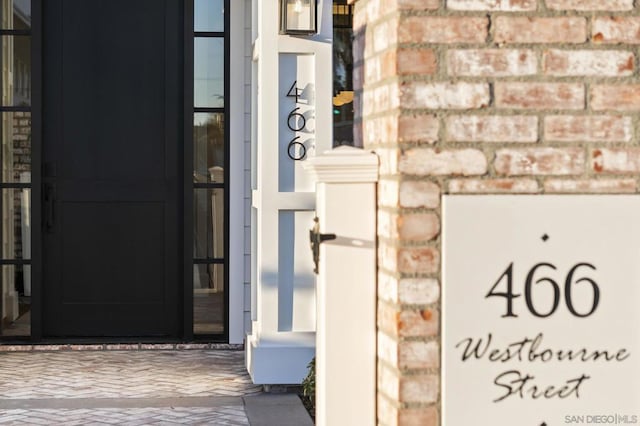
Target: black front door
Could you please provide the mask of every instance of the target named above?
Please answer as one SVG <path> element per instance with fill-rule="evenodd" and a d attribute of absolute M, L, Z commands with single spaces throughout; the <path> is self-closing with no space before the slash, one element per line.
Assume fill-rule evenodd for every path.
<path fill-rule="evenodd" d="M 48 0 L 43 2 L 43 291 L 43 336 L 179 336 L 181 327 L 182 279 L 181 214 L 183 105 L 182 0 Z"/>

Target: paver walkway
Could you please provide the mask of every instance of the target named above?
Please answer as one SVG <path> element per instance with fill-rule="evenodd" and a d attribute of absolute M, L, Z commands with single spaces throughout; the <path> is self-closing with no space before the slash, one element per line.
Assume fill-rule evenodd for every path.
<path fill-rule="evenodd" d="M 261 394 L 261 387 L 253 385 L 245 370 L 243 351 L 223 350 L 195 350 L 87 351 L 67 351 L 52 352 L 0 352 L 0 424 L 39 425 L 100 425 L 104 424 L 145 425 L 201 424 L 206 425 L 249 425 L 244 406 L 243 397 Z"/>

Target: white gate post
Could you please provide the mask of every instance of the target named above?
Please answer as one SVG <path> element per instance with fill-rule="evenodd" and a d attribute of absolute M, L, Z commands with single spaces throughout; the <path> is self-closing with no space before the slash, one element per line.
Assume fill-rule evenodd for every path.
<path fill-rule="evenodd" d="M 323 155 L 310 159 L 306 168 L 317 176 L 317 201 L 316 208 L 320 232 L 335 234 L 336 238 L 320 244 L 319 271 L 317 286 L 316 377 L 316 421 L 319 426 L 375 425 L 376 413 L 375 405 L 376 393 L 376 184 L 378 177 L 378 159 L 376 155 L 359 149 L 345 146 L 327 152 Z"/>

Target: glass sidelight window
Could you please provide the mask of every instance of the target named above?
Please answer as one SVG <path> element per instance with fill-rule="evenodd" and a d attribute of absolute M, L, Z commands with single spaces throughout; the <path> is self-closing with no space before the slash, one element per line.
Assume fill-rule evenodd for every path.
<path fill-rule="evenodd" d="M 334 146 L 354 144 L 353 131 L 354 114 L 353 68 L 353 55 L 352 46 L 353 32 L 352 28 L 353 16 L 353 6 L 347 4 L 347 0 L 334 0 L 333 5 L 333 88 L 334 92 L 333 103 L 333 114 Z"/>
<path fill-rule="evenodd" d="M 0 336 L 25 337 L 30 335 L 31 285 L 31 103 L 31 0 L 1 0 L 0 21 L 0 42 L 2 51 L 0 58 L 1 79 L 0 130 L 1 143 L 0 160 L 2 168 L 0 180 L 0 213 L 1 217 L 0 238 L 2 245 L 0 261 L 0 274 L 2 297 L 0 305 Z"/>
<path fill-rule="evenodd" d="M 228 25 L 226 21 L 225 10 L 228 0 L 194 0 L 193 65 L 194 76 L 193 133 L 193 282 L 194 302 L 193 335 L 226 336 L 227 299 L 226 280 L 228 201 L 228 164 L 227 107 L 226 103 L 227 87 L 227 77 Z"/>

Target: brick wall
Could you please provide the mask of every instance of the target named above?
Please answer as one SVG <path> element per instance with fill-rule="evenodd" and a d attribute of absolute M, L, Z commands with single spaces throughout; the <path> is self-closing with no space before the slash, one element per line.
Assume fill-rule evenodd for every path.
<path fill-rule="evenodd" d="M 356 108 L 355 143 L 377 152 L 381 159 L 378 222 L 379 249 L 378 372 L 378 417 L 380 425 L 439 425 L 440 399 L 439 295 L 440 275 L 440 196 L 449 193 L 637 193 L 640 168 L 640 145 L 637 138 L 640 108 L 640 84 L 637 53 L 640 42 L 640 7 L 631 0 L 359 0 L 355 2 L 354 33 Z"/>

